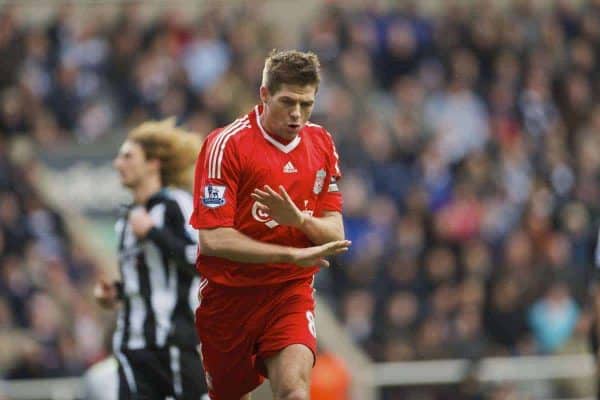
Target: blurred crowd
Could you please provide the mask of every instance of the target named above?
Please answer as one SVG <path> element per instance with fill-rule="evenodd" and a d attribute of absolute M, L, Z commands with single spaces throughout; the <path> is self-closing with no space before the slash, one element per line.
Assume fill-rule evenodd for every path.
<path fill-rule="evenodd" d="M 44 200 L 44 195 L 39 192 L 37 181 L 38 162 L 32 160 L 17 142 L 8 143 L 3 135 L 0 139 L 0 378 L 16 379 L 23 378 L 40 378 L 79 375 L 88 366 L 106 355 L 105 334 L 108 316 L 100 315 L 91 298 L 91 290 L 98 277 L 98 267 L 80 244 L 72 240 L 64 216 Z"/>
<path fill-rule="evenodd" d="M 600 208 L 600 86 L 600 0 L 539 2 L 515 0 L 507 8 L 492 1 L 445 1 L 436 14 L 419 12 L 417 2 L 405 1 L 394 7 L 377 0 L 350 7 L 343 0 L 323 2 L 315 17 L 306 23 L 296 47 L 318 53 L 324 72 L 312 121 L 323 124 L 334 136 L 342 161 L 346 232 L 354 244 L 350 253 L 318 277 L 317 288 L 334 303 L 340 318 L 353 338 L 378 362 L 497 355 L 544 354 L 582 350 L 590 323 L 587 294 L 593 264 Z M 278 43 L 277 26 L 264 21 L 262 3 L 251 1 L 232 7 L 211 5 L 196 19 L 169 12 L 150 22 L 141 18 L 139 3 L 125 3 L 114 18 L 78 19 L 69 5 L 59 7 L 47 26 L 27 26 L 7 7 L 0 14 L 0 58 L 0 84 L 0 131 L 4 140 L 25 136 L 43 148 L 70 141 L 93 142 L 144 119 L 172 116 L 202 135 L 248 111 L 257 100 L 263 59 Z M 0 212 L 3 241 L 0 276 L 0 325 L 27 331 L 37 345 L 38 357 L 48 357 L 48 369 L 66 374 L 83 366 L 98 354 L 96 321 L 86 303 L 67 296 L 82 296 L 95 267 L 69 242 L 59 215 L 43 203 L 20 175 L 27 172 L 7 166 L 1 183 Z M 72 360 L 65 352 L 71 342 L 89 350 Z M 10 369 L 15 376 L 28 375 L 26 367 Z M 66 317 L 72 324 L 56 323 Z"/>

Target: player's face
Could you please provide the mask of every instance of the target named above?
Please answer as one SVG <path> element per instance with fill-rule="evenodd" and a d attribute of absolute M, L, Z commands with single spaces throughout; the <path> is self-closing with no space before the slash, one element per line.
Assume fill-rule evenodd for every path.
<path fill-rule="evenodd" d="M 119 174 L 122 185 L 129 188 L 134 188 L 140 185 L 149 173 L 149 164 L 146 159 L 145 155 L 141 146 L 134 142 L 127 140 L 122 145 L 113 163 Z"/>
<path fill-rule="evenodd" d="M 315 85 L 309 85 L 303 86 L 297 85 L 283 84 L 279 90 L 272 95 L 266 87 L 261 87 L 261 99 L 265 106 L 263 118 L 263 122 L 267 130 L 286 139 L 293 139 L 300 131 L 309 119 L 313 109 L 317 89 Z"/>

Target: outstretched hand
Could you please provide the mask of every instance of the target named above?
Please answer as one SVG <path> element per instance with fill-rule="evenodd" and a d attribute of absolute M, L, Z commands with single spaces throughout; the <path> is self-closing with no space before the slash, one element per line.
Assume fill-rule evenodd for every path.
<path fill-rule="evenodd" d="M 325 258 L 325 257 L 338 255 L 348 251 L 351 242 L 347 240 L 341 240 L 326 243 L 322 245 L 305 248 L 300 248 L 296 249 L 292 257 L 292 263 L 302 267 L 310 267 L 314 266 L 323 267 L 329 267 L 330 263 Z"/>
<path fill-rule="evenodd" d="M 279 185 L 279 192 L 277 192 L 267 185 L 265 185 L 263 190 L 256 188 L 251 195 L 251 196 L 257 203 L 260 210 L 268 215 L 274 220 L 281 225 L 299 228 L 303 224 L 305 216 L 298 208 L 288 194 L 283 186 Z"/>

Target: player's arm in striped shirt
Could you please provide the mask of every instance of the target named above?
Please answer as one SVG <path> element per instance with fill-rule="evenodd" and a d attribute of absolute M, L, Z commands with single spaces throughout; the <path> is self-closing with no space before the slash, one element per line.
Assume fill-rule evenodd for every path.
<path fill-rule="evenodd" d="M 164 203 L 164 224 L 161 226 L 153 226 L 147 233 L 146 238 L 156 244 L 164 255 L 176 261 L 176 265 L 193 274 L 197 255 L 197 247 L 196 236 L 187 232 L 187 216 L 184 215 L 184 211 L 175 200 L 168 199 Z"/>

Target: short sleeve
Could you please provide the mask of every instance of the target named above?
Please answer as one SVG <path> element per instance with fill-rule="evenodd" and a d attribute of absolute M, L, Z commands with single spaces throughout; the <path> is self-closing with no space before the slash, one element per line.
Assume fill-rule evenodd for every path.
<path fill-rule="evenodd" d="M 323 191 L 319 200 L 317 214 L 319 215 L 326 211 L 336 211 L 341 212 L 343 207 L 343 201 L 341 193 L 339 189 L 338 182 L 341 179 L 342 175 L 339 165 L 339 157 L 332 138 L 329 132 L 325 131 L 327 140 L 327 147 L 328 169 L 327 184 Z"/>
<path fill-rule="evenodd" d="M 190 218 L 190 224 L 197 229 L 207 229 L 221 227 L 233 227 L 237 202 L 237 193 L 240 168 L 234 143 L 227 140 L 222 135 L 216 134 L 209 136 L 200 153 L 196 162 L 194 183 L 193 200 L 194 205 L 192 214 Z"/>

